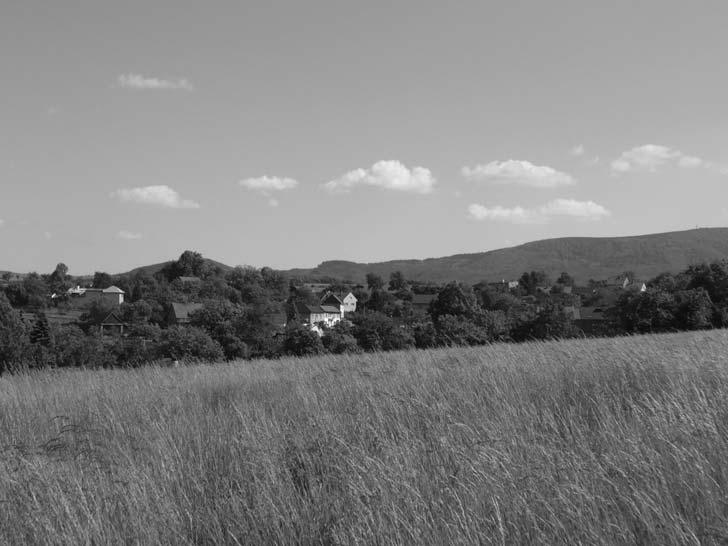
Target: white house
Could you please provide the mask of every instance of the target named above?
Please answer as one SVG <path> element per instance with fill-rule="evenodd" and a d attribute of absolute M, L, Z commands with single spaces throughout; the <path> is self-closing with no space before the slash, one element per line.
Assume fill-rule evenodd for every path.
<path fill-rule="evenodd" d="M 351 292 L 345 294 L 335 294 L 332 292 L 328 292 L 321 298 L 321 305 L 327 305 L 336 306 L 340 308 L 342 315 L 356 311 L 357 299 Z"/>
<path fill-rule="evenodd" d="M 313 329 L 318 331 L 320 326 L 332 327 L 336 324 L 341 321 L 343 317 L 343 313 L 340 307 L 329 305 L 312 305 L 301 303 L 296 303 L 296 310 L 302 323 L 309 326 Z"/>

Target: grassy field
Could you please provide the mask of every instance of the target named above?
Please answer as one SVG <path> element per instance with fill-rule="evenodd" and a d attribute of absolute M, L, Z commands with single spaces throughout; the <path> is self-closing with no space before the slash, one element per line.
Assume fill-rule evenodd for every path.
<path fill-rule="evenodd" d="M 724 544 L 728 542 L 728 331 L 414 352 L 117 371 L 62 371 L 0 378 L 0 544 L 106 544 L 117 543 L 208 544 Z"/>

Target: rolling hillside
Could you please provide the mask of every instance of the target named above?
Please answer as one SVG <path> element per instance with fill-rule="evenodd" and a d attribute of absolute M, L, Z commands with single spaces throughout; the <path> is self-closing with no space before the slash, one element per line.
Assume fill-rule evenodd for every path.
<path fill-rule="evenodd" d="M 634 271 L 639 278 L 648 279 L 664 271 L 677 272 L 694 263 L 728 258 L 728 228 L 703 228 L 693 230 L 636 236 L 599 238 L 573 237 L 536 241 L 513 247 L 486 252 L 420 260 L 399 260 L 376 263 L 359 263 L 343 261 L 327 261 L 312 269 L 290 270 L 291 274 L 341 278 L 360 282 L 364 280 L 366 273 L 371 272 L 387 277 L 392 271 L 401 270 L 408 279 L 439 282 L 458 280 L 473 284 L 483 280 L 517 279 L 524 271 L 536 269 L 544 270 L 554 278 L 562 271 L 568 271 L 578 282 L 585 283 L 589 278 L 602 279 L 628 271 Z"/>

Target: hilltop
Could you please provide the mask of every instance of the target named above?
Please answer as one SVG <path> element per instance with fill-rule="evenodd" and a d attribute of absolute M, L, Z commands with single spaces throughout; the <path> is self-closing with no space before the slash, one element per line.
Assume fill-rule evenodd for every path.
<path fill-rule="evenodd" d="M 602 279 L 631 270 L 640 278 L 647 279 L 663 272 L 678 272 L 691 264 L 728 258 L 728 228 L 702 228 L 693 230 L 624 237 L 571 237 L 540 240 L 513 247 L 484 252 L 418 260 L 397 260 L 375 263 L 360 263 L 345 261 L 327 261 L 312 269 L 297 269 L 289 271 L 290 274 L 340 278 L 360 282 L 364 281 L 366 273 L 372 272 L 387 278 L 392 271 L 400 271 L 410 280 L 441 282 L 457 280 L 473 284 L 483 280 L 516 279 L 527 270 L 544 270 L 555 279 L 563 271 L 567 271 L 579 282 L 584 283 L 590 279 Z"/>
<path fill-rule="evenodd" d="M 134 275 L 140 273 L 150 275 L 154 275 L 173 262 L 172 260 L 164 262 L 138 267 L 124 274 L 127 275 Z M 211 259 L 205 258 L 204 261 L 213 268 L 219 268 L 225 272 L 227 272 L 233 269 L 233 267 Z"/>

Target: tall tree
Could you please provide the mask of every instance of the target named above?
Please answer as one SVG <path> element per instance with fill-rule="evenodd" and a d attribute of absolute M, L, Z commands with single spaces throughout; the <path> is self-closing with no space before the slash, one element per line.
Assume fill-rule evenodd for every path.
<path fill-rule="evenodd" d="M 367 285 L 370 290 L 381 290 L 384 286 L 384 281 L 381 276 L 371 272 L 366 274 L 366 279 Z"/>
<path fill-rule="evenodd" d="M 111 275 L 105 272 L 100 272 L 98 271 L 94 273 L 93 282 L 93 288 L 99 288 L 104 289 L 110 287 L 113 283 Z"/>
<path fill-rule="evenodd" d="M 437 297 L 431 302 L 429 310 L 433 320 L 436 321 L 441 315 L 451 315 L 457 317 L 473 318 L 476 315 L 480 308 L 474 295 L 471 288 L 463 283 L 455 282 L 450 282 L 439 292 Z"/>
<path fill-rule="evenodd" d="M 405 280 L 404 274 L 400 271 L 395 271 L 390 274 L 389 286 L 389 290 L 397 292 L 397 291 L 408 290 L 408 285 L 406 278 Z"/>
<path fill-rule="evenodd" d="M 0 293 L 0 374 L 14 369 L 19 368 L 23 365 L 25 356 L 29 347 L 29 341 L 25 327 L 21 319 L 20 313 L 12 308 L 10 304 L 3 294 Z"/>

